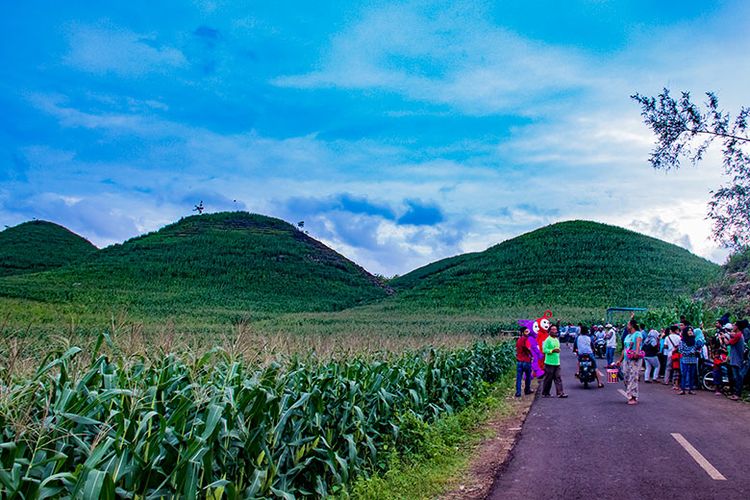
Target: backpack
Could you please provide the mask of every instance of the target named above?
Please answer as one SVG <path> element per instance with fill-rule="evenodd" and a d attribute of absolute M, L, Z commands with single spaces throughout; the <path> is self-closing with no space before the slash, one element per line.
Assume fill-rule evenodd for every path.
<path fill-rule="evenodd" d="M 658 340 L 655 345 L 652 342 L 653 337 L 651 337 L 645 341 L 643 345 L 643 349 L 646 357 L 653 357 L 658 355 Z"/>

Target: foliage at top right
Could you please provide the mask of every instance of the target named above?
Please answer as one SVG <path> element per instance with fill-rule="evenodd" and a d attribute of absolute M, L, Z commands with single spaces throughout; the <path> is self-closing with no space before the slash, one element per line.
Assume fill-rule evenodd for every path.
<path fill-rule="evenodd" d="M 680 158 L 685 157 L 695 164 L 702 160 L 707 149 L 717 139 L 721 142 L 724 170 L 730 180 L 727 184 L 712 192 L 708 216 L 713 222 L 713 238 L 723 245 L 736 251 L 750 247 L 750 193 L 750 140 L 747 125 L 750 108 L 742 107 L 734 119 L 726 112 L 720 109 L 717 96 L 711 92 L 706 92 L 707 100 L 702 107 L 692 101 L 689 92 L 682 92 L 679 99 L 672 98 L 669 89 L 665 88 L 656 98 L 637 94 L 630 96 L 641 105 L 644 120 L 657 136 L 657 143 L 649 158 L 651 165 L 656 169 L 672 170 L 680 168 Z"/>

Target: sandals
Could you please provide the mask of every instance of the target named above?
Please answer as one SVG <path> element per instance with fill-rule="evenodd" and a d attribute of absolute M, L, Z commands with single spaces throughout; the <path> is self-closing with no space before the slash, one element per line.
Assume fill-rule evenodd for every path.
<path fill-rule="evenodd" d="M 602 383 L 598 383 L 598 388 L 603 388 L 604 386 L 604 384 Z"/>

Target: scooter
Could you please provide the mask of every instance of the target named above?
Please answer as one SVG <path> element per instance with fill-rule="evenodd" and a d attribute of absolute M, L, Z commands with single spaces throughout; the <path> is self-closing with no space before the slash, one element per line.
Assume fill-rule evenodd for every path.
<path fill-rule="evenodd" d="M 583 383 L 584 389 L 588 389 L 590 383 L 594 382 L 596 379 L 594 364 L 593 360 L 589 354 L 582 354 L 579 359 L 579 380 Z"/>
<path fill-rule="evenodd" d="M 596 356 L 596 357 L 600 358 L 604 358 L 606 354 L 606 340 L 604 339 L 597 339 L 594 343 L 594 349 L 593 349 Z"/>

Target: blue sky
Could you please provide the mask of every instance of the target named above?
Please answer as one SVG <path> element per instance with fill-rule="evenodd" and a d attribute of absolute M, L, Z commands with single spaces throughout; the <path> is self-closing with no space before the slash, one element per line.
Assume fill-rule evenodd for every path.
<path fill-rule="evenodd" d="M 713 89 L 729 110 L 748 104 L 750 7 L 742 2 L 671 2 L 581 0 L 529 2 L 112 2 L 20 2 L 2 7 L 0 60 L 0 225 L 13 225 L 34 218 L 57 221 L 103 247 L 184 217 L 200 199 L 210 211 L 244 209 L 305 223 L 307 231 L 372 271 L 392 276 L 449 255 L 482 249 L 536 227 L 562 220 L 582 218 L 621 225 L 674 242 L 718 262 L 726 254 L 708 239 L 710 223 L 704 220 L 709 191 L 722 183 L 719 157 L 712 153 L 702 165 L 669 174 L 652 170 L 646 161 L 653 141 L 629 95 L 635 92 L 654 95 L 664 86 L 697 94 Z"/>

